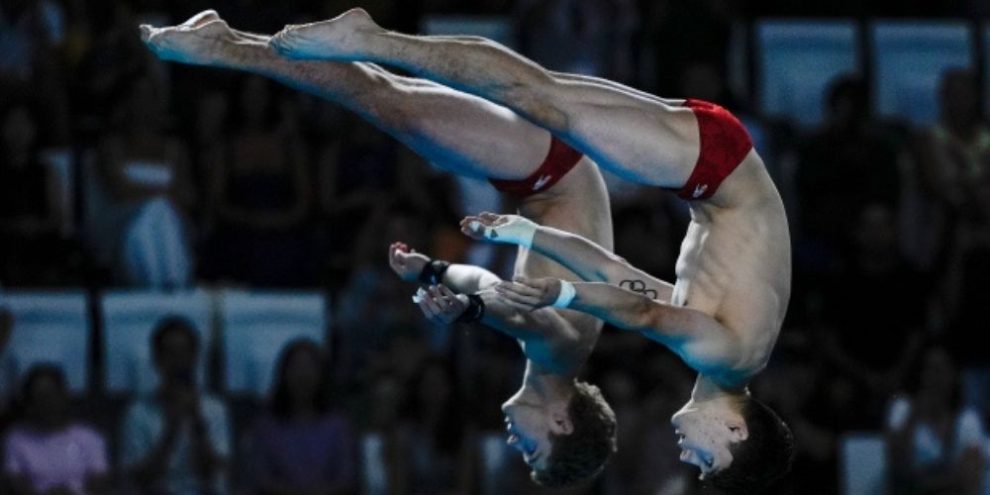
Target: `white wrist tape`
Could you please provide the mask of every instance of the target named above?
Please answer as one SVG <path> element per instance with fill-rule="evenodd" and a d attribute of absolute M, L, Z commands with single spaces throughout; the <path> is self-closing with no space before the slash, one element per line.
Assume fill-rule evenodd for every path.
<path fill-rule="evenodd" d="M 496 226 L 486 226 L 477 221 L 471 222 L 470 227 L 473 231 L 482 233 L 485 238 L 496 243 L 514 244 L 528 248 L 531 248 L 534 236 L 539 225 L 523 217 L 515 216 L 507 222 Z"/>
<path fill-rule="evenodd" d="M 554 308 L 564 309 L 569 306 L 576 296 L 576 289 L 573 283 L 565 280 L 561 280 L 561 287 L 559 295 L 552 305 Z"/>

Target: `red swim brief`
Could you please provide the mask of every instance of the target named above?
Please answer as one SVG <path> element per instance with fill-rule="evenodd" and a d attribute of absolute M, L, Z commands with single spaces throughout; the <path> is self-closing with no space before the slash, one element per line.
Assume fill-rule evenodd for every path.
<path fill-rule="evenodd" d="M 702 200 L 711 197 L 725 178 L 729 176 L 742 161 L 753 147 L 751 138 L 744 126 L 727 110 L 715 104 L 699 100 L 687 99 L 683 105 L 691 108 L 697 119 L 700 133 L 700 154 L 695 167 L 686 184 L 677 191 L 679 197 L 688 200 Z"/>
<path fill-rule="evenodd" d="M 583 155 L 556 137 L 552 137 L 550 149 L 546 158 L 537 170 L 527 178 L 518 181 L 510 180 L 489 179 L 493 186 L 501 192 L 510 195 L 522 198 L 545 191 L 551 187 L 565 175 L 579 162 Z"/>

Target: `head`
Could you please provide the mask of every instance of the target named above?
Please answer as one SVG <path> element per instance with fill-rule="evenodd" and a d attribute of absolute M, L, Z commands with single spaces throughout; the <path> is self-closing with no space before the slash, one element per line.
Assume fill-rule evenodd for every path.
<path fill-rule="evenodd" d="M 68 408 L 69 400 L 66 382 L 64 374 L 59 366 L 51 364 L 40 364 L 32 367 L 26 374 L 22 385 L 21 398 L 26 419 L 42 427 L 54 428 L 63 425 L 68 417 Z"/>
<path fill-rule="evenodd" d="M 910 381 L 915 396 L 920 399 L 925 399 L 924 403 L 932 406 L 943 407 L 953 410 L 957 409 L 961 403 L 961 387 L 957 369 L 953 359 L 947 349 L 939 345 L 929 347 L 919 357 L 917 363 L 912 371 L 914 375 Z"/>
<path fill-rule="evenodd" d="M 3 354 L 9 341 L 10 337 L 13 332 L 14 320 L 13 314 L 6 308 L 0 306 L 0 354 Z"/>
<path fill-rule="evenodd" d="M 3 110 L 0 122 L 0 151 L 8 157 L 24 156 L 34 150 L 38 136 L 38 129 L 36 120 L 31 108 L 26 104 L 19 102 L 8 106 Z"/>
<path fill-rule="evenodd" d="M 539 484 L 549 487 L 569 486 L 590 480 L 602 471 L 607 460 L 616 449 L 616 424 L 615 415 L 597 387 L 583 382 L 576 382 L 574 394 L 568 402 L 551 404 L 532 404 L 511 400 L 502 406 L 509 434 L 508 444 L 521 452 L 526 463 L 532 468 L 531 477 Z"/>
<path fill-rule="evenodd" d="M 826 104 L 826 114 L 832 126 L 847 129 L 853 128 L 865 121 L 868 116 L 869 105 L 866 82 L 858 75 L 843 75 L 834 80 L 827 89 Z"/>
<path fill-rule="evenodd" d="M 169 316 L 160 321 L 153 331 L 151 336 L 152 358 L 162 386 L 191 387 L 195 385 L 195 375 L 199 349 L 199 336 L 192 323 L 183 317 L 175 316 Z"/>
<path fill-rule="evenodd" d="M 732 493 L 758 493 L 774 484 L 789 471 L 794 447 L 791 431 L 780 417 L 766 405 L 747 395 L 725 401 L 714 401 L 702 403 L 690 402 L 673 416 L 672 423 L 680 439 L 678 443 L 682 449 L 681 460 L 699 467 L 702 479 L 714 486 Z"/>
<path fill-rule="evenodd" d="M 973 125 L 979 120 L 979 88 L 975 74 L 969 69 L 959 68 L 947 69 L 942 75 L 939 84 L 939 97 L 942 116 L 944 121 L 957 125 Z"/>
<path fill-rule="evenodd" d="M 896 218 L 892 208 L 884 203 L 871 203 L 866 205 L 860 210 L 858 219 L 853 228 L 853 242 L 860 253 L 868 255 L 888 257 L 897 253 L 898 235 Z"/>
<path fill-rule="evenodd" d="M 329 408 L 329 401 L 326 394 L 327 386 L 324 351 L 316 342 L 308 339 L 298 339 L 286 345 L 279 358 L 276 370 L 276 378 L 271 400 L 272 411 L 278 418 L 287 419 L 304 408 L 309 408 L 318 413 L 325 413 Z"/>

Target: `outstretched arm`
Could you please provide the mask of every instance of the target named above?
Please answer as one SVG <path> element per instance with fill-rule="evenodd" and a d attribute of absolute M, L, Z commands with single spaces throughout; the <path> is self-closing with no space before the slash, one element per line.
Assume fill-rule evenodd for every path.
<path fill-rule="evenodd" d="M 521 309 L 509 304 L 492 289 L 503 280 L 495 274 L 483 268 L 472 265 L 452 264 L 444 272 L 439 283 L 429 284 L 417 291 L 414 300 L 429 320 L 439 323 L 448 324 L 455 322 L 468 310 L 470 303 L 467 293 L 477 295 L 485 307 L 480 322 L 522 341 L 547 338 L 566 339 L 578 337 L 573 328 L 551 308 L 533 311 Z M 405 243 L 397 242 L 389 247 L 389 264 L 399 277 L 409 282 L 421 282 L 420 277 L 424 269 L 432 260 L 428 257 L 411 249 Z"/>
<path fill-rule="evenodd" d="M 633 266 L 624 259 L 605 248 L 581 236 L 551 227 L 540 225 L 518 215 L 500 215 L 486 212 L 476 216 L 469 216 L 461 221 L 461 231 L 473 239 L 499 243 L 522 245 L 558 262 L 577 274 L 582 280 L 593 282 L 606 282 L 644 295 L 651 299 L 666 302 L 670 301 L 674 286 Z"/>
<path fill-rule="evenodd" d="M 519 278 L 514 283 L 503 283 L 496 286 L 494 290 L 504 297 L 508 303 L 523 309 L 551 306 L 576 310 L 592 315 L 622 330 L 636 331 L 651 339 L 669 346 L 701 341 L 725 341 L 731 336 L 731 332 L 714 318 L 702 312 L 653 300 L 642 294 L 630 291 L 610 284 L 597 282 L 585 282 L 571 283 L 552 278 L 530 279 Z"/>

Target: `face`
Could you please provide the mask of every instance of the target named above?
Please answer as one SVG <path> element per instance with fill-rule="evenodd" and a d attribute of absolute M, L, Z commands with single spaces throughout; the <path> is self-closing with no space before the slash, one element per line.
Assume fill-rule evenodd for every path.
<path fill-rule="evenodd" d="M 295 400 L 311 400 L 316 395 L 320 382 L 320 366 L 319 357 L 309 350 L 302 350 L 293 353 L 286 366 L 285 377 L 290 395 Z"/>
<path fill-rule="evenodd" d="M 4 119 L 2 125 L 2 137 L 5 147 L 15 152 L 23 152 L 30 149 L 35 139 L 37 130 L 31 114 L 26 107 L 16 107 L 7 114 Z"/>
<path fill-rule="evenodd" d="M 158 371 L 163 380 L 184 385 L 193 385 L 197 354 L 195 342 L 184 332 L 175 330 L 167 332 L 162 341 L 159 355 L 155 358 Z"/>
<path fill-rule="evenodd" d="M 57 424 L 65 417 L 68 407 L 68 397 L 60 383 L 52 376 L 42 376 L 33 383 L 30 390 L 30 409 L 33 415 L 38 421 L 48 424 Z"/>
<path fill-rule="evenodd" d="M 522 454 L 524 462 L 532 468 L 538 470 L 545 469 L 552 450 L 551 433 L 560 434 L 565 434 L 566 429 L 556 421 L 545 407 L 537 405 L 527 404 L 509 401 L 502 408 L 505 418 L 506 428 L 508 435 L 507 444 L 518 450 Z"/>
<path fill-rule="evenodd" d="M 710 474 L 728 467 L 734 458 L 730 449 L 735 443 L 745 440 L 747 436 L 744 420 L 741 415 L 729 408 L 711 405 L 699 406 L 693 403 L 688 403 L 672 417 L 672 424 L 679 439 L 678 444 L 682 451 L 679 460 L 700 467 L 702 480 Z"/>

